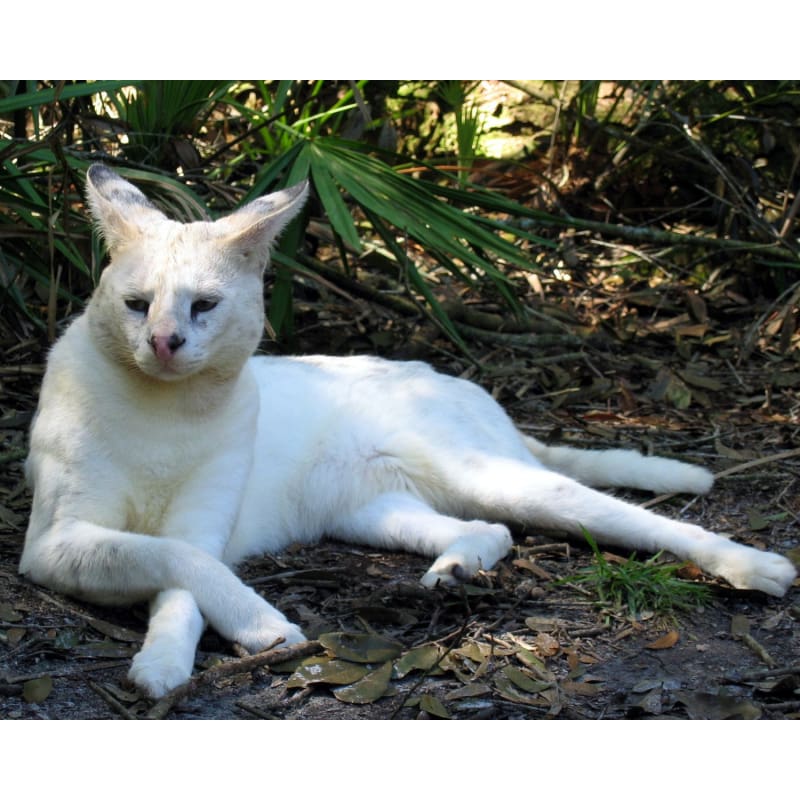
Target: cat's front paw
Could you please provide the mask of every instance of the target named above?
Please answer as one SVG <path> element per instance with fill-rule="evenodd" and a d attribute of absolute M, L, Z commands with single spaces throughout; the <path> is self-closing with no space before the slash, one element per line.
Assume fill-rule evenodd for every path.
<path fill-rule="evenodd" d="M 702 566 L 711 572 L 723 578 L 736 588 L 760 591 L 773 596 L 783 597 L 797 576 L 797 571 L 791 561 L 783 556 L 770 552 L 766 552 L 725 540 L 724 545 L 715 550 Z"/>
<path fill-rule="evenodd" d="M 155 645 L 145 647 L 134 656 L 128 677 L 143 693 L 154 699 L 159 699 L 190 679 L 193 667 L 193 657 L 183 658 L 174 650 Z"/>
<path fill-rule="evenodd" d="M 253 654 L 273 647 L 283 647 L 304 642 L 306 638 L 298 626 L 290 622 L 284 617 L 278 614 L 266 616 L 240 629 L 232 639 Z"/>

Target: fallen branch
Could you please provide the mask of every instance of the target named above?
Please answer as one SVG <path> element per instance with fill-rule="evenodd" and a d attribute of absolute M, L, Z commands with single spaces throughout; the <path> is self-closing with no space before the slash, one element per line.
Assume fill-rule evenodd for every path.
<path fill-rule="evenodd" d="M 733 684 L 757 682 L 768 679 L 796 675 L 800 675 L 800 663 L 788 667 L 758 670 L 746 673 L 733 673 L 722 678 L 721 682 L 727 684 Z"/>
<path fill-rule="evenodd" d="M 162 698 L 151 708 L 146 717 L 149 720 L 165 718 L 175 704 L 202 686 L 228 676 L 250 672 L 257 668 L 282 663 L 298 658 L 309 656 L 323 649 L 318 641 L 310 641 L 279 649 L 273 649 L 284 640 L 277 640 L 271 647 L 258 653 L 226 661 L 197 674 L 185 683 L 177 687 Z"/>
<path fill-rule="evenodd" d="M 109 692 L 103 687 L 93 681 L 88 680 L 87 684 L 99 697 L 105 701 L 114 712 L 124 719 L 131 720 L 136 718 L 128 709 Z"/>
<path fill-rule="evenodd" d="M 744 644 L 745 644 L 769 667 L 775 667 L 775 661 L 766 650 L 763 645 L 759 642 L 749 633 L 743 633 L 738 636 Z"/>

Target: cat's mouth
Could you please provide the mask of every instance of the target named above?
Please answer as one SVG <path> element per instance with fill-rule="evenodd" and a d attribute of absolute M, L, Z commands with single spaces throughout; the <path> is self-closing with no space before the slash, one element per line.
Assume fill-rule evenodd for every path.
<path fill-rule="evenodd" d="M 191 376 L 197 372 L 201 366 L 192 361 L 180 358 L 172 358 L 168 360 L 163 360 L 150 356 L 137 361 L 137 368 L 150 378 L 169 382 L 181 380 Z"/>

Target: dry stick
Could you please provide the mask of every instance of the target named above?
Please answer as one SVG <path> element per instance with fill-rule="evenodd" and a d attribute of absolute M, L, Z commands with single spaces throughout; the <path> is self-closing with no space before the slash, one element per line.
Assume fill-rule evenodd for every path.
<path fill-rule="evenodd" d="M 775 661 L 761 644 L 749 633 L 743 633 L 739 635 L 740 640 L 745 644 L 769 667 L 774 667 L 776 662 Z"/>
<path fill-rule="evenodd" d="M 187 682 L 177 687 L 162 698 L 151 708 L 146 717 L 148 719 L 163 719 L 169 712 L 173 705 L 203 685 L 214 681 L 222 677 L 249 672 L 259 667 L 268 666 L 311 655 L 323 649 L 321 644 L 314 640 L 280 649 L 267 649 L 258 653 L 230 660 L 210 668 L 194 676 Z M 274 648 L 284 640 L 278 639 L 270 648 Z"/>
<path fill-rule="evenodd" d="M 109 692 L 103 687 L 93 681 L 89 680 L 86 682 L 90 688 L 109 705 L 109 707 L 124 719 L 132 720 L 136 718 L 130 711 Z"/>
<path fill-rule="evenodd" d="M 740 250 L 758 254 L 787 258 L 795 255 L 785 246 L 774 244 L 763 244 L 759 242 L 717 238 L 688 234 L 677 233 L 640 226 L 622 225 L 600 222 L 565 215 L 561 217 L 531 217 L 531 224 L 537 224 L 543 227 L 575 227 L 615 237 L 625 241 L 668 245 L 701 246 L 716 250 Z"/>
<path fill-rule="evenodd" d="M 757 670 L 745 673 L 733 673 L 720 679 L 722 683 L 731 684 L 756 682 L 771 678 L 795 675 L 800 675 L 800 663 L 792 666 L 774 669 Z"/>
<path fill-rule="evenodd" d="M 749 469 L 780 460 L 784 460 L 796 457 L 800 457 L 800 448 L 796 448 L 788 451 L 752 460 L 742 464 L 739 464 L 716 474 L 715 479 L 723 478 Z M 679 493 L 667 493 L 651 499 L 641 504 L 641 507 L 646 508 L 659 504 L 664 501 L 676 496 Z"/>
<path fill-rule="evenodd" d="M 68 680 L 84 677 L 82 673 L 121 668 L 129 666 L 130 661 L 127 659 L 111 661 L 100 664 L 94 664 L 82 665 L 78 667 L 68 666 L 58 670 L 53 670 L 49 669 L 34 673 L 19 674 L 5 678 L 6 683 L 10 685 L 14 685 L 37 679 L 44 677 L 59 678 L 64 678 Z"/>

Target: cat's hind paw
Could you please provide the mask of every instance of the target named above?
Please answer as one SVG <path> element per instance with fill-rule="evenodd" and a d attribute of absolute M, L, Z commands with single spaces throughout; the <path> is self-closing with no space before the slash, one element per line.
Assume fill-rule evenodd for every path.
<path fill-rule="evenodd" d="M 701 565 L 710 572 L 724 578 L 735 588 L 760 591 L 772 596 L 783 597 L 797 576 L 797 570 L 789 559 L 775 553 L 762 551 L 732 542 L 727 541 L 723 547 L 719 547 L 714 554 Z"/>
<path fill-rule="evenodd" d="M 503 525 L 476 521 L 468 524 L 472 531 L 456 539 L 437 559 L 421 579 L 422 585 L 429 589 L 439 585 L 455 585 L 470 579 L 483 569 L 491 569 L 495 563 L 506 555 L 512 544 L 512 538 L 508 528 Z"/>

